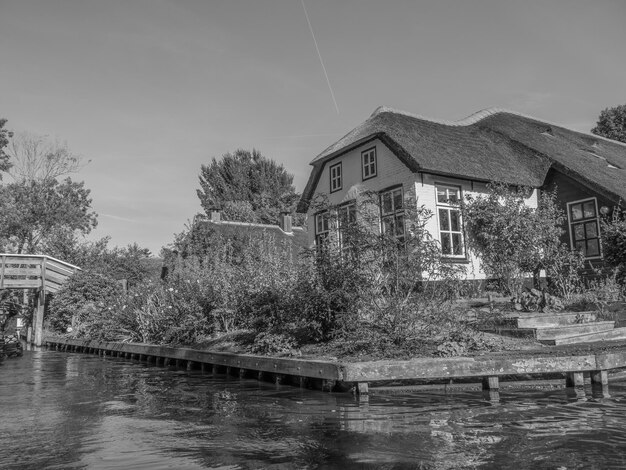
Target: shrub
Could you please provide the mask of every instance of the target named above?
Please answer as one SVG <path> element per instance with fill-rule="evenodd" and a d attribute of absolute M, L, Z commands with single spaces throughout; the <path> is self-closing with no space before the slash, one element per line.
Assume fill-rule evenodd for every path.
<path fill-rule="evenodd" d="M 116 299 L 122 295 L 123 290 L 120 283 L 109 277 L 86 270 L 75 272 L 58 292 L 54 294 L 49 306 L 47 322 L 54 331 L 66 332 L 69 326 L 75 330 L 98 310 L 107 309 L 116 303 Z"/>
<path fill-rule="evenodd" d="M 488 186 L 489 192 L 486 196 L 475 198 L 469 196 L 462 206 L 469 248 L 479 255 L 485 271 L 502 281 L 502 287 L 509 293 L 516 296 L 522 292 L 525 277 L 530 273 L 550 265 L 551 259 L 558 251 L 559 239 L 563 231 L 561 225 L 564 219 L 562 211 L 555 204 L 555 194 L 543 193 L 537 209 L 528 206 L 525 201 L 531 194 L 531 188 L 511 188 L 503 184 L 492 184 Z"/>
<path fill-rule="evenodd" d="M 251 347 L 251 351 L 254 353 L 267 354 L 286 353 L 290 353 L 295 349 L 297 345 L 295 340 L 287 335 L 262 332 L 257 335 Z"/>
<path fill-rule="evenodd" d="M 603 220 L 601 234 L 604 259 L 611 266 L 617 269 L 617 278 L 621 283 L 625 283 L 626 279 L 626 211 L 617 206 L 613 212 L 612 217 Z"/>
<path fill-rule="evenodd" d="M 348 221 L 339 219 L 337 213 L 330 209 L 330 226 L 341 228 L 339 239 L 330 237 L 315 254 L 316 268 L 308 285 L 314 287 L 318 318 L 326 322 L 331 335 L 346 342 L 359 342 L 361 338 L 369 336 L 376 344 L 373 348 L 387 349 L 397 347 L 410 347 L 410 343 L 422 341 L 428 338 L 432 329 L 441 322 L 446 309 L 442 307 L 458 293 L 462 266 L 444 262 L 439 244 L 424 228 L 433 214 L 422 206 L 416 206 L 414 195 L 408 194 L 403 202 L 405 231 L 403 239 L 398 239 L 389 230 L 382 234 L 378 232 L 379 194 L 363 193 L 357 196 L 356 204 L 359 217 Z M 309 299 L 306 294 L 295 297 Z"/>

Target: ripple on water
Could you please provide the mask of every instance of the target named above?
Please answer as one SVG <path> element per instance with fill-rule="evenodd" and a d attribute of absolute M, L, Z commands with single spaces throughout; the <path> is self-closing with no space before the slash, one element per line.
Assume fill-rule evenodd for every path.
<path fill-rule="evenodd" d="M 503 468 L 626 468 L 626 383 L 610 384 L 610 399 L 564 390 L 501 390 L 499 401 L 488 401 L 480 391 L 450 393 L 410 391 L 392 395 L 372 395 L 367 402 L 360 402 L 350 395 L 322 393 L 234 378 L 206 376 L 144 365 L 122 359 L 46 351 L 26 353 L 22 358 L 5 362 L 0 368 L 0 468 L 412 468 Z"/>

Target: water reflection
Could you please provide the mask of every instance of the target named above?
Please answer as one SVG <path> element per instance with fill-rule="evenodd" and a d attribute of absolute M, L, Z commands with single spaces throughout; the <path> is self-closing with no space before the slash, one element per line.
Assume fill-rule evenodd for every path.
<path fill-rule="evenodd" d="M 391 395 L 373 395 L 366 401 L 347 395 L 323 393 L 248 380 L 161 368 L 116 358 L 48 351 L 31 351 L 0 366 L 0 468 L 409 468 L 496 468 L 512 466 L 520 468 L 626 468 L 622 449 L 626 449 L 626 387 L 612 382 L 610 396 L 607 388 L 501 391 L 444 393 L 414 391 Z"/>

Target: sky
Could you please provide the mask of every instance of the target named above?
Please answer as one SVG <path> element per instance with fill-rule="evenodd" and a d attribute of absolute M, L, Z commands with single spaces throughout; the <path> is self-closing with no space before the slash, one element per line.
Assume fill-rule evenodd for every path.
<path fill-rule="evenodd" d="M 315 156 L 365 119 L 381 104 L 436 119 L 458 120 L 484 108 L 497 107 L 516 111 L 587 133 L 594 125 L 601 110 L 626 103 L 626 0 L 383 0 L 10 0 L 0 0 L 0 117 L 8 119 L 8 129 L 56 138 L 89 163 L 72 178 L 84 181 L 91 194 L 99 222 L 89 239 L 111 236 L 111 246 L 124 246 L 135 242 L 158 255 L 201 209 L 196 192 L 201 165 L 239 148 L 256 150 L 284 165 L 293 176 L 297 191 L 302 192 Z"/>

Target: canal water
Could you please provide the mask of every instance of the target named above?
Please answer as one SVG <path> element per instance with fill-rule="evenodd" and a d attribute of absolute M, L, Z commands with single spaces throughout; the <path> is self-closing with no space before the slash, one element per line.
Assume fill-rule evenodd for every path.
<path fill-rule="evenodd" d="M 373 395 L 364 403 L 349 395 L 319 392 L 240 379 L 158 367 L 120 358 L 42 350 L 25 352 L 22 358 L 5 360 L 0 366 L 0 469 L 202 469 L 290 469 L 295 468 L 450 469 L 471 468 L 558 469 L 587 469 L 626 468 L 626 382 L 611 382 L 608 395 L 564 389 L 501 390 L 498 401 L 479 391 L 445 393 L 441 391 L 413 391 L 390 395 Z"/>

